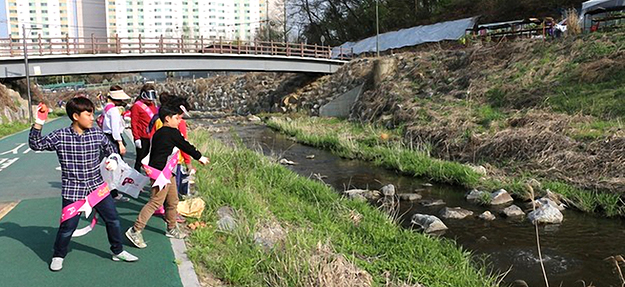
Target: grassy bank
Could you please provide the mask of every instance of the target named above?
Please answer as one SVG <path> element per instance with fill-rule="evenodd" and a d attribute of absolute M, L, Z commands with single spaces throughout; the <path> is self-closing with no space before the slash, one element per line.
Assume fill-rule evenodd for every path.
<path fill-rule="evenodd" d="M 0 124 L 0 138 L 5 136 L 10 135 L 23 130 L 29 127 L 30 126 L 26 123 L 20 122 L 11 122 L 13 123 Z"/>
<path fill-rule="evenodd" d="M 268 121 L 268 126 L 295 138 L 301 143 L 330 150 L 340 156 L 348 158 L 356 158 L 373 162 L 377 165 L 397 170 L 405 174 L 428 178 L 436 182 L 456 184 L 469 188 L 477 188 L 491 190 L 503 188 L 522 198 L 528 198 L 527 189 L 524 184 L 533 177 L 530 171 L 525 171 L 522 176 L 501 178 L 487 177 L 478 173 L 470 166 L 454 162 L 435 159 L 430 156 L 428 147 L 410 147 L 402 144 L 401 135 L 401 130 L 387 130 L 369 126 L 363 126 L 333 119 L 313 118 L 304 117 L 288 120 L 275 117 Z M 548 189 L 564 196 L 570 205 L 585 212 L 594 212 L 609 216 L 625 215 L 625 210 L 618 194 L 593 192 L 581 189 L 563 182 L 542 180 L 542 189 Z"/>
<path fill-rule="evenodd" d="M 222 205 L 234 208 L 238 226 L 233 232 L 222 232 L 212 225 L 192 232 L 188 254 L 201 273 L 205 273 L 234 286 L 399 286 L 422 284 L 429 286 L 496 286 L 495 278 L 487 274 L 484 268 L 474 265 L 469 254 L 449 240 L 436 238 L 401 228 L 380 211 L 366 203 L 349 201 L 321 183 L 304 178 L 258 154 L 245 148 L 229 147 L 213 139 L 206 132 L 194 131 L 191 138 L 211 159 L 210 167 L 199 168 L 197 187 L 207 204 L 202 220 L 217 222 L 216 212 Z M 253 241 L 256 232 L 272 234 L 278 243 L 272 248 L 264 249 Z M 277 228 L 283 232 L 266 232 Z"/>

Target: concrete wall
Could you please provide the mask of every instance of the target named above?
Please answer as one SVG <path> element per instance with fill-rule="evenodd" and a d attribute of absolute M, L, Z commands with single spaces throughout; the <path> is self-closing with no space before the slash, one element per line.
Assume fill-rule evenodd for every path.
<path fill-rule="evenodd" d="M 350 111 L 352 107 L 360 95 L 362 91 L 364 84 L 359 86 L 336 98 L 329 103 L 321 107 L 319 111 L 320 116 L 326 117 L 330 117 L 345 118 L 349 117 Z"/>

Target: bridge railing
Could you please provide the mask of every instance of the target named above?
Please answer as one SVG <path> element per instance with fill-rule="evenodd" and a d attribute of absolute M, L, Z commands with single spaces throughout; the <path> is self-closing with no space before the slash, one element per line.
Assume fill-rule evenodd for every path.
<path fill-rule="evenodd" d="M 94 55 L 107 54 L 166 54 L 203 53 L 283 56 L 292 57 L 317 58 L 348 60 L 354 54 L 350 51 L 341 51 L 337 54 L 332 53 L 332 47 L 299 43 L 288 43 L 278 42 L 211 39 L 200 37 L 191 38 L 179 37 L 141 37 L 121 37 L 117 36 L 104 38 L 93 37 L 72 37 L 42 38 L 40 34 L 38 38 L 26 38 L 26 48 L 29 56 L 92 54 Z M 0 38 L 0 57 L 24 57 L 24 44 L 22 38 Z"/>

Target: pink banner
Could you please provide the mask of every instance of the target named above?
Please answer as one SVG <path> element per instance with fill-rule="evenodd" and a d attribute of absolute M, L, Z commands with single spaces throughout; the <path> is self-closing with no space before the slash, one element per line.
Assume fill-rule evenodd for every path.
<path fill-rule="evenodd" d="M 95 191 L 91 192 L 85 199 L 77 201 L 63 208 L 61 217 L 60 221 L 61 223 L 80 214 L 80 212 L 85 212 L 85 217 L 88 218 L 93 208 L 97 204 L 110 194 L 110 191 L 107 184 L 103 183 L 102 185 L 98 187 Z M 91 231 L 97 222 L 97 218 L 95 214 L 90 225 L 84 228 L 75 231 L 72 236 L 77 237 L 84 235 Z"/>

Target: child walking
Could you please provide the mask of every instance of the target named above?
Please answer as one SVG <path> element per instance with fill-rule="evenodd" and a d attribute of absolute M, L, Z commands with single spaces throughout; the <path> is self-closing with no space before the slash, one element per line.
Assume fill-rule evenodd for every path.
<path fill-rule="evenodd" d="M 113 261 L 138 261 L 138 258 L 123 250 L 120 222 L 114 201 L 105 186 L 99 170 L 101 152 L 107 156 L 114 152 L 114 148 L 101 130 L 93 127 L 93 120 L 94 104 L 88 99 L 84 97 L 77 97 L 70 100 L 66 105 L 67 116 L 72 120 L 72 124 L 68 127 L 56 130 L 42 137 L 41 130 L 48 115 L 48 108 L 42 103 L 38 109 L 36 122 L 30 130 L 29 139 L 29 145 L 32 150 L 40 151 L 44 150 L 56 152 L 61 167 L 62 177 L 62 204 L 63 208 L 82 200 L 96 190 L 105 197 L 93 207 L 105 223 Z M 69 212 L 73 217 L 63 218 L 56 236 L 53 255 L 50 266 L 51 271 L 60 271 L 63 267 L 63 261 L 68 252 L 68 247 L 73 233 L 77 227 L 79 220 L 78 212 Z M 117 168 L 111 162 L 106 168 L 110 170 Z"/>
<path fill-rule="evenodd" d="M 126 231 L 126 236 L 136 247 L 141 248 L 147 247 L 141 233 L 155 210 L 164 204 L 165 208 L 165 220 L 167 224 L 166 236 L 181 239 L 187 236 L 182 233 L 176 224 L 177 207 L 179 199 L 174 175 L 172 175 L 172 169 L 178 161 L 179 149 L 204 165 L 209 162 L 208 158 L 204 157 L 195 147 L 185 140 L 178 128 L 184 112 L 182 108 L 178 105 L 176 101 L 172 101 L 161 106 L 158 113 L 163 125 L 153 136 L 149 155 L 149 162 L 144 166 L 153 183 L 150 200 L 141 210 L 133 226 Z"/>

